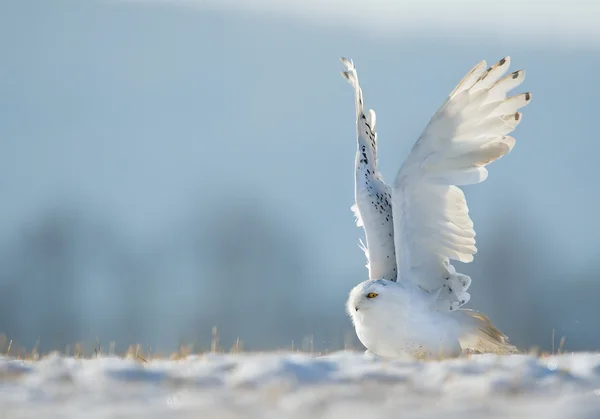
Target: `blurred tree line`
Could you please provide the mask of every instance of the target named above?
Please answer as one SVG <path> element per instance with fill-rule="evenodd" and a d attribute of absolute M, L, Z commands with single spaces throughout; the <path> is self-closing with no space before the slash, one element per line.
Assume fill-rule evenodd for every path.
<path fill-rule="evenodd" d="M 238 198 L 183 224 L 187 227 L 160 242 L 141 246 L 130 245 L 110 221 L 73 208 L 62 207 L 50 209 L 3 243 L 0 270 L 0 332 L 29 349 L 38 342 L 40 351 L 63 348 L 78 341 L 93 346 L 97 337 L 105 348 L 114 340 L 118 350 L 124 351 L 129 344 L 141 343 L 161 351 L 171 351 L 181 344 L 193 344 L 198 349 L 209 349 L 211 341 L 211 329 L 217 325 L 221 347 L 228 349 L 240 338 L 248 350 L 287 348 L 334 350 L 342 348 L 349 335 L 356 348 L 360 347 L 344 312 L 344 302 L 351 286 L 345 272 L 328 279 L 311 277 L 306 267 L 319 259 L 305 243 L 297 242 L 287 227 L 287 220 L 276 217 L 256 201 Z M 591 267 L 565 272 L 557 271 L 548 258 L 550 244 L 536 241 L 537 232 L 523 228 L 528 219 L 512 215 L 498 218 L 493 235 L 493 247 L 476 259 L 477 280 L 473 282 L 473 308 L 483 310 L 521 347 L 537 346 L 549 350 L 553 328 L 557 341 L 565 335 L 568 350 L 594 350 L 600 348 L 600 336 L 596 330 L 596 319 L 599 313 L 595 298 L 600 292 L 599 273 Z M 473 276 L 472 269 L 462 269 Z"/>

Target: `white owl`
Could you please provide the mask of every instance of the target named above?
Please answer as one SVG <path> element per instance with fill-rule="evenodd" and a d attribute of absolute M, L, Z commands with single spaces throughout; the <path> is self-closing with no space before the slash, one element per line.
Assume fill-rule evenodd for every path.
<path fill-rule="evenodd" d="M 356 70 L 352 60 L 341 58 L 347 70 L 342 73 L 355 89 L 357 140 L 358 146 L 355 165 L 355 204 L 353 208 L 359 226 L 364 228 L 366 239 L 364 250 L 368 260 L 369 278 L 350 291 L 347 307 L 359 339 L 370 352 L 382 357 L 392 358 L 409 355 L 421 357 L 456 356 L 466 349 L 484 352 L 513 352 L 517 349 L 508 343 L 508 339 L 481 313 L 461 308 L 469 299 L 470 277 L 456 272 L 450 261 L 471 262 L 476 251 L 473 224 L 470 218 L 464 192 L 457 186 L 480 183 L 487 178 L 485 166 L 508 153 L 514 147 L 515 139 L 509 136 L 522 119 L 519 110 L 531 101 L 531 93 L 523 93 L 507 98 L 507 93 L 524 81 L 524 71 L 515 71 L 505 76 L 511 58 L 506 57 L 490 67 L 483 60 L 467 73 L 433 117 L 400 168 L 391 186 L 385 184 L 377 167 L 377 139 L 375 111 L 366 112 Z"/>

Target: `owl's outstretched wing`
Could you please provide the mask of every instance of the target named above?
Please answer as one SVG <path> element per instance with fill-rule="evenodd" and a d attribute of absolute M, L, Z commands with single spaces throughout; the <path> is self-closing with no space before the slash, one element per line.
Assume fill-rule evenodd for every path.
<path fill-rule="evenodd" d="M 345 58 L 340 58 L 347 69 L 342 74 L 354 88 L 355 96 L 357 139 L 357 151 L 355 165 L 355 203 L 352 207 L 357 220 L 357 225 L 364 228 L 366 239 L 366 246 L 362 246 L 368 259 L 369 279 L 375 279 L 383 278 L 395 281 L 397 276 L 396 259 L 394 247 L 391 188 L 384 182 L 377 168 L 377 140 L 375 112 L 371 109 L 365 113 L 364 101 L 356 70 L 352 61 Z"/>
<path fill-rule="evenodd" d="M 524 81 L 524 72 L 519 70 L 505 76 L 511 58 L 506 57 L 487 69 L 485 60 L 478 64 L 463 78 L 431 120 L 400 169 L 393 184 L 392 200 L 396 256 L 400 279 L 412 281 L 429 292 L 439 292 L 438 301 L 439 308 L 455 310 L 471 298 L 466 291 L 472 281 L 469 277 L 456 272 L 449 259 L 471 263 L 476 252 L 474 231 L 464 193 L 458 186 L 484 182 L 488 173 L 485 166 L 508 153 L 516 142 L 509 135 L 522 120 L 519 109 L 531 101 L 531 93 L 525 93 L 507 98 L 507 93 Z"/>

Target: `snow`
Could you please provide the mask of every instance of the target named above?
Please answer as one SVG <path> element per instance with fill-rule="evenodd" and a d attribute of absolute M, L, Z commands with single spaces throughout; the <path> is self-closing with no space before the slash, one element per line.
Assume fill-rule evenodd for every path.
<path fill-rule="evenodd" d="M 10 418 L 42 417 L 47 418 L 132 418 L 293 418 L 424 418 L 440 416 L 446 419 L 470 417 L 485 418 L 588 418 L 597 417 L 600 410 L 600 354 L 585 353 L 538 357 L 531 355 L 477 355 L 441 361 L 383 360 L 355 352 L 339 352 L 324 356 L 312 356 L 308 354 L 273 352 L 269 353 L 213 354 L 189 356 L 180 360 L 155 360 L 145 363 L 139 360 L 113 357 L 82 359 L 51 354 L 35 362 L 0 357 L 0 416 Z"/>

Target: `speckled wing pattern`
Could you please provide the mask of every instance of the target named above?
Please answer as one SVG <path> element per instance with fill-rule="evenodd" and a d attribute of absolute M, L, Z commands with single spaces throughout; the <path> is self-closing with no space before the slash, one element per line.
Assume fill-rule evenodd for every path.
<path fill-rule="evenodd" d="M 363 247 L 368 258 L 369 278 L 411 281 L 423 289 L 437 296 L 437 308 L 441 310 L 456 310 L 470 300 L 470 295 L 467 291 L 471 283 L 471 277 L 457 272 L 450 261 L 471 262 L 476 251 L 474 231 L 464 193 L 458 186 L 483 182 L 487 176 L 486 166 L 511 151 L 516 141 L 509 135 L 521 121 L 520 109 L 531 101 L 531 93 L 523 93 L 507 98 L 508 92 L 521 84 L 524 79 L 524 71 L 516 71 L 505 76 L 510 64 L 510 57 L 505 57 L 488 68 L 485 61 L 480 62 L 466 74 L 433 117 L 403 163 L 391 187 L 384 182 L 377 169 L 377 137 L 374 111 L 365 112 L 364 101 L 354 63 L 345 57 L 341 59 L 347 69 L 342 73 L 355 90 L 357 137 L 357 153 L 355 167 L 355 204 L 352 208 L 357 218 L 357 225 L 364 227 L 367 244 Z"/>
<path fill-rule="evenodd" d="M 391 201 L 391 189 L 383 180 L 377 168 L 377 143 L 376 120 L 375 112 L 371 109 L 365 113 L 364 99 L 358 80 L 357 72 L 352 61 L 345 58 L 340 58 L 347 70 L 342 73 L 355 90 L 355 96 L 357 141 L 357 151 L 355 165 L 355 204 L 351 207 L 356 217 L 357 225 L 364 228 L 366 240 L 366 245 L 362 245 L 368 261 L 367 265 L 370 279 L 384 278 L 395 282 L 397 275 L 396 257 L 394 249 L 393 225 Z"/>
<path fill-rule="evenodd" d="M 455 310 L 469 300 L 470 295 L 466 292 L 472 280 L 467 276 L 457 273 L 449 260 L 471 262 L 476 251 L 474 230 L 464 193 L 458 186 L 481 183 L 488 177 L 486 166 L 510 152 L 515 144 L 514 138 L 508 136 L 522 120 L 519 109 L 530 103 L 531 93 L 523 93 L 507 98 L 507 93 L 524 81 L 524 71 L 516 71 L 505 76 L 511 58 L 505 57 L 490 67 L 483 60 L 467 73 L 433 117 L 405 160 L 394 180 L 392 198 L 397 263 L 400 279 L 412 281 L 431 293 L 438 293 L 439 309 Z"/>

